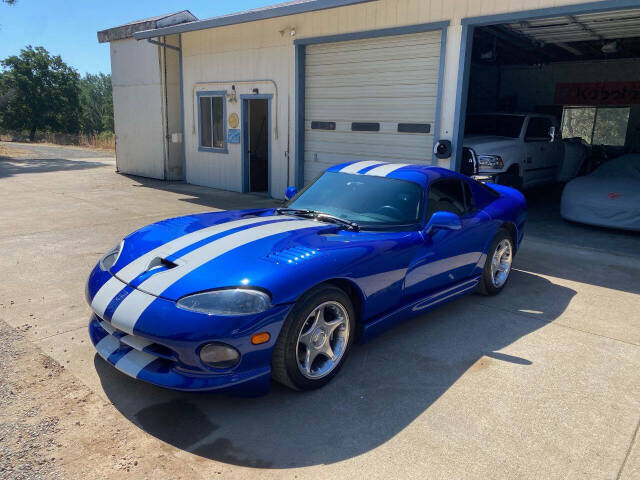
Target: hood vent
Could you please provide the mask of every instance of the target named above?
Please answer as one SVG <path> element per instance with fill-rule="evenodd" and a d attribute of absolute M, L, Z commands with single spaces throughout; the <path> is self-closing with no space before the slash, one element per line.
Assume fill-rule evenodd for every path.
<path fill-rule="evenodd" d="M 149 263 L 146 269 L 147 272 L 158 268 L 163 267 L 167 269 L 171 269 L 177 267 L 177 264 L 168 260 L 164 258 L 158 257 L 154 257 Z"/>
<path fill-rule="evenodd" d="M 268 261 L 278 264 L 288 264 L 290 265 L 302 263 L 320 255 L 320 251 L 317 249 L 313 249 L 306 247 L 292 247 L 286 249 L 269 253 L 265 258 Z"/>

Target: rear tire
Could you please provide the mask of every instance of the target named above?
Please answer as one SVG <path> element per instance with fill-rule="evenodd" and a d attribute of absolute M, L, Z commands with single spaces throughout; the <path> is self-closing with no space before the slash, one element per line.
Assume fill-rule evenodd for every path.
<path fill-rule="evenodd" d="M 478 288 L 478 292 L 483 295 L 490 296 L 497 295 L 506 285 L 510 276 L 511 268 L 514 255 L 514 248 L 513 239 L 510 233 L 502 227 L 496 234 L 489 249 Z"/>
<path fill-rule="evenodd" d="M 338 372 L 344 363 L 351 348 L 355 335 L 355 311 L 351 301 L 344 291 L 335 286 L 327 284 L 317 287 L 304 294 L 296 303 L 285 320 L 274 350 L 272 360 L 272 378 L 285 386 L 297 390 L 313 390 L 326 385 Z"/>

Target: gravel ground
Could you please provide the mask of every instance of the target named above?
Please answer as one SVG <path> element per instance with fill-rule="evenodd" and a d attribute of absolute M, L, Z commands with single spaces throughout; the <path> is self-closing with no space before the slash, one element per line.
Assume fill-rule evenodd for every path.
<path fill-rule="evenodd" d="M 12 329 L 2 322 L 0 326 L 0 365 L 4 365 L 0 372 L 0 479 L 25 479 L 60 478 L 60 471 L 56 464 L 56 436 L 59 432 L 60 418 L 48 409 L 39 384 L 48 382 L 54 377 L 60 376 L 64 368 L 48 357 L 37 352 L 34 346 L 26 341 L 22 331 Z M 29 328 L 26 324 L 24 330 Z"/>

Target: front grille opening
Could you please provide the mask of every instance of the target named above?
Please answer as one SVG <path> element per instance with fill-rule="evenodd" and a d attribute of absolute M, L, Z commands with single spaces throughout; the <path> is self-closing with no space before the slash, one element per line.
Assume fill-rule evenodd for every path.
<path fill-rule="evenodd" d="M 156 343 L 153 343 L 146 347 L 144 350 L 151 354 L 168 360 L 176 361 L 177 359 L 175 352 L 167 347 Z"/>

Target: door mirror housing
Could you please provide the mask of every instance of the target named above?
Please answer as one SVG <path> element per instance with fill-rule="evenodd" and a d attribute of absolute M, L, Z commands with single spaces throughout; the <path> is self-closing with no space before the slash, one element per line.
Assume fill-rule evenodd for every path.
<path fill-rule="evenodd" d="M 446 230 L 458 230 L 462 228 L 462 224 L 459 216 L 451 212 L 439 211 L 433 214 L 424 229 L 423 232 L 428 235 L 439 229 Z"/>
<path fill-rule="evenodd" d="M 548 132 L 550 140 L 549 138 L 549 140 L 550 142 L 554 142 L 556 138 L 556 126 L 550 126 Z"/>
<path fill-rule="evenodd" d="M 290 186 L 286 189 L 285 193 L 285 197 L 288 201 L 289 200 L 296 196 L 298 192 L 296 187 L 292 186 Z"/>

